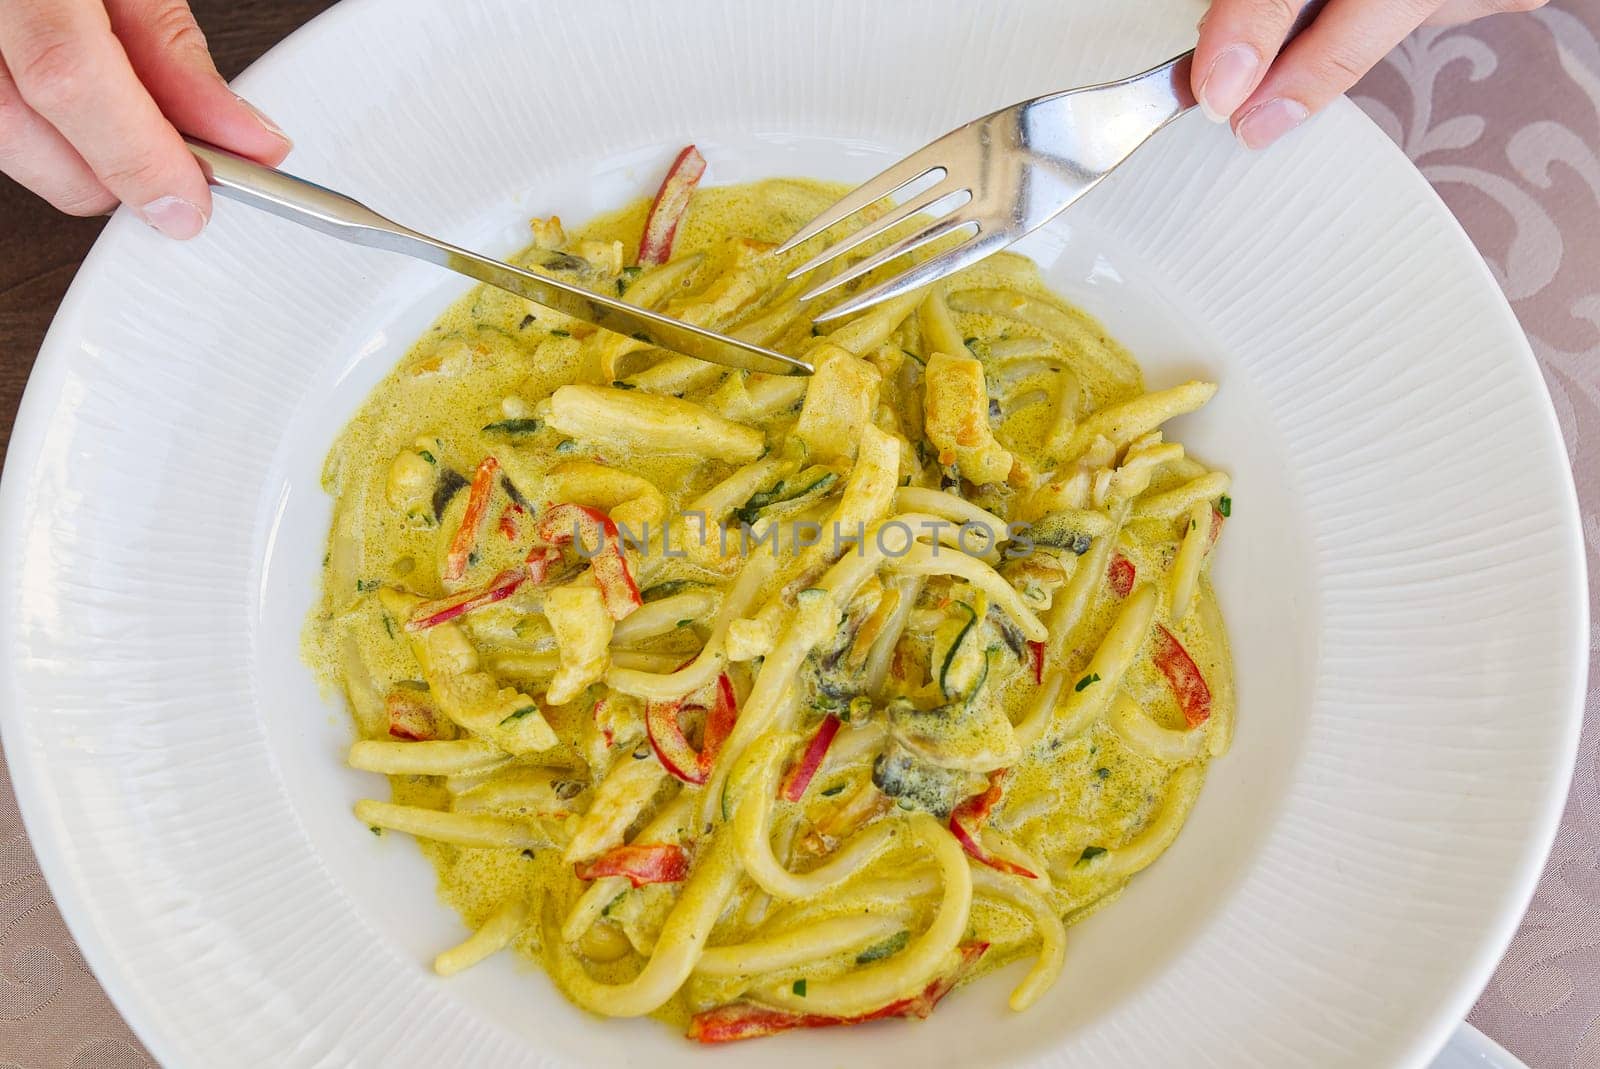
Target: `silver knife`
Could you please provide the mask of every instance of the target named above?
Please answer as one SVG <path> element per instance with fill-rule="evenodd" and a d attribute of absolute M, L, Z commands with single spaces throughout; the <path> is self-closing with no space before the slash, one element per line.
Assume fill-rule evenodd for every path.
<path fill-rule="evenodd" d="M 626 303 L 563 278 L 562 274 L 576 277 L 583 262 L 561 253 L 549 253 L 538 273 L 480 255 L 393 222 L 350 197 L 320 185 L 191 139 L 186 142 L 219 194 L 356 245 L 400 253 L 435 264 L 618 333 L 643 337 L 654 345 L 725 366 L 769 373 L 810 375 L 814 369 L 810 363 Z"/>

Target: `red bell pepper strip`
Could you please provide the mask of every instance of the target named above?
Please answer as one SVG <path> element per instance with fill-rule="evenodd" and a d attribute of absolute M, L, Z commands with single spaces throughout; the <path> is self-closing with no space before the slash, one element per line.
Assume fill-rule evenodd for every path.
<path fill-rule="evenodd" d="M 546 510 L 535 529 L 540 545 L 535 552 L 547 547 L 557 547 L 578 541 L 588 557 L 592 574 L 600 590 L 609 615 L 615 620 L 623 619 L 642 604 L 642 599 L 628 566 L 617 527 L 607 514 L 591 507 L 568 503 L 554 505 Z"/>
<path fill-rule="evenodd" d="M 488 456 L 478 466 L 470 486 L 468 501 L 460 526 L 452 539 L 448 552 L 444 578 L 451 580 L 459 579 L 465 572 L 471 552 L 476 546 L 480 528 L 495 484 L 499 466 L 496 457 Z"/>
<path fill-rule="evenodd" d="M 1207 553 L 1214 547 L 1219 537 L 1226 518 L 1222 512 L 1213 505 L 1212 510 L 1212 522 L 1207 547 Z"/>
<path fill-rule="evenodd" d="M 1033 676 L 1036 684 L 1043 684 L 1046 644 L 1042 641 L 1029 641 L 1027 644 Z"/>
<path fill-rule="evenodd" d="M 731 1003 L 697 1014 L 692 1019 L 687 1036 L 702 1043 L 722 1043 L 761 1037 L 801 1028 L 815 1028 L 850 1025 L 891 1017 L 928 1017 L 943 997 L 949 993 L 990 946 L 987 942 L 964 944 L 960 949 L 962 960 L 954 972 L 931 981 L 918 995 L 892 1002 L 876 1011 L 856 1016 L 838 1016 L 794 1013 L 749 1003 Z"/>
<path fill-rule="evenodd" d="M 536 546 L 530 552 L 525 562 L 525 567 L 529 580 L 537 585 L 546 581 L 550 569 L 561 561 L 561 553 L 557 548 L 546 546 Z"/>
<path fill-rule="evenodd" d="M 589 862 L 579 862 L 574 866 L 577 878 L 588 881 L 608 877 L 626 877 L 634 888 L 647 884 L 674 883 L 685 880 L 689 868 L 688 857 L 682 846 L 674 844 L 629 844 L 613 848 Z"/>
<path fill-rule="evenodd" d="M 695 1015 L 691 1020 L 687 1036 L 703 1044 L 725 1043 L 773 1035 L 800 1028 L 816 1028 L 849 1023 L 844 1018 L 819 1015 L 803 1015 L 749 1003 L 738 1002 L 722 1005 Z"/>
<path fill-rule="evenodd" d="M 707 781 L 721 747 L 732 730 L 737 717 L 736 699 L 731 680 L 726 673 L 721 673 L 714 685 L 715 693 L 709 707 L 685 699 L 647 702 L 645 716 L 646 728 L 653 748 L 662 765 L 670 774 L 686 783 L 701 785 Z M 702 748 L 697 752 L 685 736 L 680 721 L 680 715 L 685 708 L 705 708 L 707 713 Z"/>
<path fill-rule="evenodd" d="M 1120 553 L 1116 553 L 1113 557 L 1108 568 L 1108 576 L 1111 587 L 1118 597 L 1126 597 L 1131 593 L 1136 575 L 1136 567 L 1131 561 Z"/>
<path fill-rule="evenodd" d="M 824 718 L 799 761 L 789 773 L 780 788 L 780 797 L 790 802 L 799 802 L 823 761 L 842 723 L 839 718 L 830 714 Z"/>
<path fill-rule="evenodd" d="M 733 730 L 737 717 L 737 701 L 731 678 L 723 672 L 717 679 L 715 695 L 708 713 L 704 734 L 701 758 L 703 770 L 708 776 L 724 743 Z"/>
<path fill-rule="evenodd" d="M 519 505 L 513 502 L 502 511 L 498 523 L 497 528 L 500 535 L 510 541 L 516 541 L 520 535 L 520 519 L 526 515 L 526 511 Z"/>
<path fill-rule="evenodd" d="M 562 546 L 578 542 L 587 554 L 597 555 L 618 543 L 617 528 L 606 513 L 588 506 L 568 503 L 549 505 L 541 516 L 536 528 L 536 536 L 541 546 Z"/>
<path fill-rule="evenodd" d="M 620 546 L 616 546 L 591 558 L 591 573 L 600 589 L 608 612 L 614 620 L 620 620 L 642 605 L 642 598 L 638 587 L 632 576 Z"/>
<path fill-rule="evenodd" d="M 694 191 L 706 169 L 706 161 L 692 143 L 680 152 L 666 174 L 646 218 L 640 245 L 639 264 L 656 265 L 666 263 L 670 258 L 678 226 Z"/>
<path fill-rule="evenodd" d="M 951 812 L 949 829 L 969 856 L 983 864 L 1002 872 L 1036 880 L 1037 875 L 1024 867 L 989 853 L 983 846 L 978 836 L 979 830 L 987 820 L 990 813 L 1001 797 L 1006 769 L 991 773 L 989 787 L 983 794 L 970 797 Z"/>
<path fill-rule="evenodd" d="M 386 695 L 385 706 L 389 721 L 388 731 L 391 737 L 413 741 L 428 741 L 439 738 L 437 714 L 430 704 L 422 698 L 420 693 L 397 687 Z"/>
<path fill-rule="evenodd" d="M 693 747 L 683 732 L 678 718 L 683 706 L 680 701 L 649 701 L 646 706 L 645 720 L 648 735 L 657 757 L 667 772 L 684 782 L 697 785 L 706 783 L 708 776 L 700 771 L 701 755 Z"/>
<path fill-rule="evenodd" d="M 1193 728 L 1205 722 L 1211 714 L 1211 692 L 1197 666 L 1179 641 L 1165 626 L 1157 624 L 1153 657 L 1157 667 L 1165 677 L 1185 717 L 1188 727 Z"/>
<path fill-rule="evenodd" d="M 922 1020 L 931 1015 L 938 1002 L 954 988 L 982 955 L 989 949 L 991 943 L 985 941 L 965 944 L 958 948 L 962 959 L 951 973 L 935 978 L 917 995 L 891 1003 L 884 1007 L 855 1019 L 861 1021 L 880 1019 L 895 1016 L 914 1016 Z"/>
<path fill-rule="evenodd" d="M 497 574 L 486 587 L 420 604 L 404 627 L 413 632 L 427 629 L 453 620 L 469 612 L 509 597 L 528 577 L 527 571 L 522 569 L 508 569 Z"/>

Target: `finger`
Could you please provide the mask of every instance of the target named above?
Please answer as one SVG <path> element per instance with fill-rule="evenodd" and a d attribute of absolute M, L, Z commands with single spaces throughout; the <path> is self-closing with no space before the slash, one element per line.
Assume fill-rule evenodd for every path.
<path fill-rule="evenodd" d="M 1192 64 L 1192 89 L 1204 113 L 1215 122 L 1224 122 L 1246 100 L 1262 78 L 1297 16 L 1300 4 L 1295 0 L 1214 0 L 1203 18 Z"/>
<path fill-rule="evenodd" d="M 1248 148 L 1259 149 L 1273 143 L 1352 86 L 1439 6 L 1439 0 L 1333 0 L 1309 27 L 1287 47 L 1241 109 L 1234 123 L 1235 133 Z"/>
<path fill-rule="evenodd" d="M 1429 25 L 1453 25 L 1500 13 L 1531 11 L 1543 6 L 1547 0 L 1448 0 L 1425 21 Z"/>
<path fill-rule="evenodd" d="M 216 69 L 204 37 L 184 0 L 107 0 L 111 28 L 123 45 L 133 69 L 162 111 L 180 131 L 267 164 L 279 163 L 291 148 L 290 140 L 272 121 L 230 90 Z"/>
<path fill-rule="evenodd" d="M 107 13 L 97 0 L 0 0 L 0 59 L 7 65 L 24 101 L 68 141 L 112 194 L 134 208 L 147 223 L 175 238 L 191 238 L 203 228 L 211 206 L 209 190 L 199 166 L 134 73 L 119 42 L 112 34 Z"/>
<path fill-rule="evenodd" d="M 86 216 L 102 214 L 116 205 L 116 199 L 106 190 L 83 160 L 59 133 L 26 105 L 4 66 L 0 63 L 0 170 L 62 211 L 74 215 Z"/>

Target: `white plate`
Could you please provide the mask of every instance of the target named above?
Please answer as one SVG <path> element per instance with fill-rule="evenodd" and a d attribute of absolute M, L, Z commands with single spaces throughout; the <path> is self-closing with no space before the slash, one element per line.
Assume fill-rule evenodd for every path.
<path fill-rule="evenodd" d="M 1465 1010 L 1515 926 L 1551 837 L 1576 744 L 1586 623 L 1575 501 L 1556 424 L 1529 350 L 1482 262 L 1420 177 L 1355 108 L 1342 104 L 1276 151 L 1254 158 L 1191 115 L 1030 246 L 1053 280 L 1135 350 L 1156 385 L 1201 372 L 1223 382 L 1217 402 L 1178 430 L 1190 448 L 1236 472 L 1235 511 L 1215 571 L 1235 643 L 1242 709 L 1236 750 L 1216 767 L 1184 836 L 1115 906 L 1073 932 L 1066 975 L 1047 1001 L 1021 1017 L 1007 1013 L 1003 979 L 961 992 L 927 1023 L 781 1037 L 718 1057 L 761 1064 L 1374 1066 L 1423 1062 Z M 446 983 L 425 967 L 460 932 L 411 843 L 368 835 L 348 806 L 382 784 L 343 768 L 345 713 L 319 694 L 297 654 L 329 517 L 317 470 L 332 435 L 413 338 L 466 284 L 430 268 L 358 251 L 224 202 L 204 239 L 179 247 L 120 216 L 84 264 L 42 351 L 13 437 L 0 506 L 0 692 L 7 752 L 40 861 L 89 962 L 150 1048 L 169 1066 L 702 1064 L 707 1055 L 651 1021 L 602 1024 L 567 1006 L 538 971 L 506 959 Z M 789 4 L 361 0 L 338 6 L 263 59 L 239 84 L 299 137 L 291 166 L 424 229 L 497 252 L 523 244 L 527 216 L 552 210 L 578 218 L 648 191 L 675 147 L 696 139 L 722 183 L 781 173 L 856 179 L 960 120 L 1041 91 L 1135 71 L 1184 47 L 1200 5 L 902 0 Z"/>

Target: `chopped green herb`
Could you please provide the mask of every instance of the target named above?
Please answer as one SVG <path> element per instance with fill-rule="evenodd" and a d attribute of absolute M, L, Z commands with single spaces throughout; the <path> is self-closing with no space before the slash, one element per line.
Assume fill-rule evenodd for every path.
<path fill-rule="evenodd" d="M 549 254 L 545 261 L 544 265 L 547 269 L 562 271 L 582 271 L 588 269 L 590 265 L 587 261 L 571 254 L 555 252 Z"/>
<path fill-rule="evenodd" d="M 537 712 L 538 708 L 536 704 L 530 704 L 517 709 L 500 721 L 500 726 L 506 726 L 526 716 Z"/>
<path fill-rule="evenodd" d="M 807 996 L 807 982 L 804 978 L 794 981 L 792 988 L 793 995 L 803 998 Z"/>
<path fill-rule="evenodd" d="M 532 849 L 523 849 L 521 852 L 521 856 L 525 859 L 531 860 L 535 859 L 536 855 Z"/>
<path fill-rule="evenodd" d="M 623 268 L 616 282 L 616 288 L 619 296 L 625 293 L 626 291 L 642 272 L 642 267 L 636 265 Z"/>
<path fill-rule="evenodd" d="M 1099 779 L 1104 780 L 1108 778 L 1111 773 L 1109 768 L 1102 766 L 1095 769 L 1095 774 Z"/>
<path fill-rule="evenodd" d="M 654 344 L 650 336 L 642 332 L 633 332 L 630 336 L 636 340 L 649 344 Z"/>
<path fill-rule="evenodd" d="M 382 833 L 382 829 L 376 826 L 369 826 L 369 830 L 374 836 L 381 837 Z"/>
<path fill-rule="evenodd" d="M 569 454 L 577 451 L 578 447 L 575 441 L 569 439 L 559 442 L 555 447 L 555 452 L 559 454 Z"/>
<path fill-rule="evenodd" d="M 810 329 L 810 333 L 812 337 L 817 337 L 821 336 L 823 332 L 817 325 L 813 324 Z"/>
<path fill-rule="evenodd" d="M 489 423 L 482 428 L 482 432 L 504 434 L 514 436 L 535 433 L 543 428 L 542 420 L 535 418 L 512 418 Z"/>
<path fill-rule="evenodd" d="M 559 338 L 566 338 L 571 336 L 568 330 L 557 328 L 553 328 L 548 332 L 551 336 Z"/>
<path fill-rule="evenodd" d="M 1219 500 L 1217 510 L 1223 517 L 1231 517 L 1231 512 L 1232 502 L 1231 497 L 1224 495 Z"/>
<path fill-rule="evenodd" d="M 1192 531 L 1196 529 L 1196 523 L 1191 519 L 1188 525 L 1188 530 Z"/>
<path fill-rule="evenodd" d="M 662 582 L 646 588 L 641 592 L 641 601 L 648 602 L 678 594 L 692 587 L 696 587 L 706 585 L 695 580 L 677 579 Z"/>
<path fill-rule="evenodd" d="M 436 522 L 442 520 L 442 516 L 455 494 L 469 485 L 467 480 L 457 472 L 448 468 L 442 468 L 431 502 L 433 518 Z"/>
<path fill-rule="evenodd" d="M 841 783 L 823 790 L 819 793 L 824 797 L 832 797 L 841 793 L 845 790 L 846 784 Z"/>
<path fill-rule="evenodd" d="M 467 560 L 469 566 L 476 566 L 479 562 L 481 558 L 478 550 L 474 550 L 469 552 Z"/>
<path fill-rule="evenodd" d="M 849 717 L 847 705 L 840 698 L 832 697 L 826 694 L 818 693 L 811 704 L 813 708 L 824 713 L 838 716 L 842 720 L 847 722 Z"/>
<path fill-rule="evenodd" d="M 1078 681 L 1074 688 L 1075 692 L 1081 692 L 1091 685 L 1100 681 L 1101 677 L 1095 673 L 1091 673 Z"/>
<path fill-rule="evenodd" d="M 914 362 L 920 366 L 925 365 L 925 360 L 909 350 L 902 348 L 902 352 Z"/>
<path fill-rule="evenodd" d="M 775 504 L 794 502 L 808 495 L 826 493 L 838 479 L 837 472 L 825 471 L 818 474 L 816 468 L 808 468 L 789 479 L 781 480 L 770 489 L 756 492 L 733 514 L 736 520 L 744 524 L 753 524 L 763 510 Z"/>
<path fill-rule="evenodd" d="M 637 388 L 636 384 L 620 380 L 615 380 L 612 384 L 613 388 L 625 390 L 633 390 Z"/>
<path fill-rule="evenodd" d="M 609 901 L 602 911 L 602 916 L 609 916 L 613 908 L 620 903 L 626 894 L 626 890 L 618 893 L 613 899 Z"/>
<path fill-rule="evenodd" d="M 519 323 L 518 330 L 525 329 L 536 321 L 536 317 L 532 314 L 526 314 Z"/>
<path fill-rule="evenodd" d="M 1107 853 L 1107 849 L 1096 846 L 1089 846 L 1084 849 L 1081 854 L 1077 864 L 1083 864 Z"/>
<path fill-rule="evenodd" d="M 435 465 L 437 462 L 433 454 L 427 450 L 419 450 L 418 453 L 425 461 L 431 465 Z"/>
<path fill-rule="evenodd" d="M 374 578 L 370 580 L 357 580 L 356 585 L 357 592 L 368 593 L 378 589 L 380 582 Z"/>
<path fill-rule="evenodd" d="M 677 620 L 676 627 L 681 628 L 689 626 L 694 622 L 691 618 Z"/>
<path fill-rule="evenodd" d="M 386 612 L 382 617 L 383 622 L 386 632 L 391 639 L 395 638 L 395 634 L 392 620 Z"/>
<path fill-rule="evenodd" d="M 856 964 L 862 965 L 884 959 L 896 953 L 905 948 L 909 941 L 909 931 L 902 930 L 881 941 L 866 948 L 857 955 L 855 959 Z"/>

